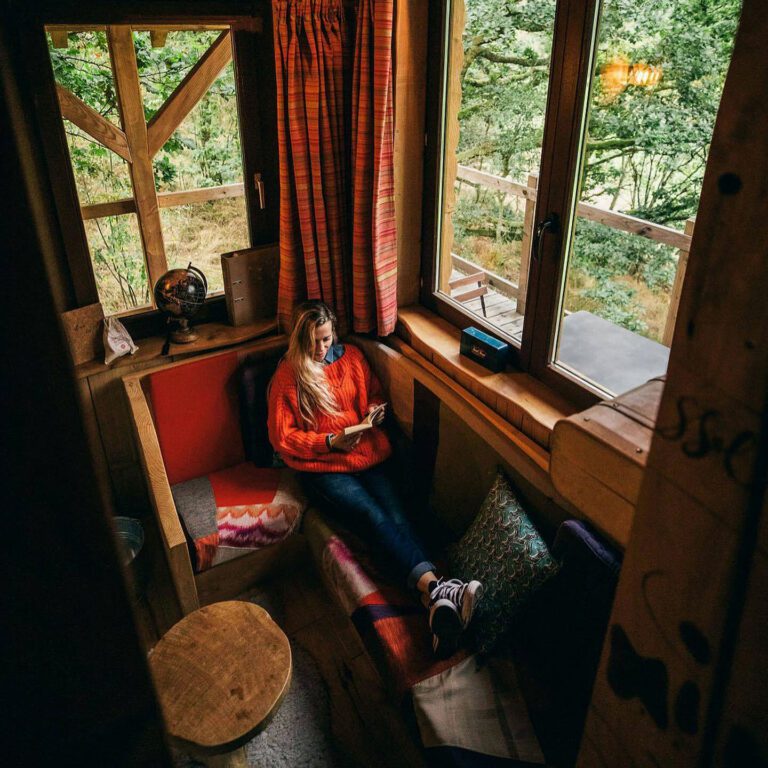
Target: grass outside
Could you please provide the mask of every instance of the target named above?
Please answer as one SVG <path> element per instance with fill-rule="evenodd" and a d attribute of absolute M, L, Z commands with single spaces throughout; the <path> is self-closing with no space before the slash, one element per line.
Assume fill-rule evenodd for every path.
<path fill-rule="evenodd" d="M 248 247 L 249 241 L 245 210 L 245 199 L 241 197 L 165 209 L 160 211 L 168 268 L 185 268 L 191 262 L 207 276 L 209 293 L 223 290 L 223 278 L 220 259 L 222 253 Z M 140 237 L 135 214 L 107 217 L 85 222 L 99 296 L 106 315 L 113 314 L 150 305 L 150 294 Z"/>

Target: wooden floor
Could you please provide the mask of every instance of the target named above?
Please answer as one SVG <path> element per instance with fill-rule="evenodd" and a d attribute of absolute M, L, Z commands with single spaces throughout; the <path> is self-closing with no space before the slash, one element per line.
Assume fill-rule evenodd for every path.
<path fill-rule="evenodd" d="M 523 321 L 524 317 L 516 311 L 517 303 L 515 299 L 496 292 L 493 288 L 489 287 L 488 294 L 484 297 L 486 312 L 485 318 L 492 324 L 519 342 L 522 336 Z M 478 297 L 463 303 L 463 307 L 480 317 L 484 317 L 480 298 Z M 452 291 L 452 297 L 468 290 L 466 286 Z M 462 276 L 457 271 L 454 276 Z"/>
<path fill-rule="evenodd" d="M 247 599 L 254 592 L 273 590 L 285 609 L 282 628 L 291 641 L 300 645 L 313 657 L 328 687 L 330 703 L 333 741 L 350 768 L 379 768 L 424 767 L 423 759 L 402 714 L 391 702 L 381 679 L 365 651 L 357 633 L 349 619 L 328 597 L 312 563 L 308 563 L 295 573 L 260 586 L 251 593 L 245 593 L 240 599 Z"/>

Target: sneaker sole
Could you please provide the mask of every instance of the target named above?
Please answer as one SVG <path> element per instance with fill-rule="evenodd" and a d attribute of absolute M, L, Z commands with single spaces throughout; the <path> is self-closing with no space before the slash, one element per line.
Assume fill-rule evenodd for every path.
<path fill-rule="evenodd" d="M 483 594 L 483 587 L 481 583 L 477 581 L 471 581 L 468 585 L 462 603 L 462 612 L 461 617 L 463 629 L 467 627 L 471 621 L 475 609 L 482 598 Z"/>
<path fill-rule="evenodd" d="M 463 628 L 463 624 L 454 604 L 449 600 L 437 600 L 430 615 L 430 625 L 433 635 L 433 650 L 439 658 L 447 658 L 457 651 Z"/>

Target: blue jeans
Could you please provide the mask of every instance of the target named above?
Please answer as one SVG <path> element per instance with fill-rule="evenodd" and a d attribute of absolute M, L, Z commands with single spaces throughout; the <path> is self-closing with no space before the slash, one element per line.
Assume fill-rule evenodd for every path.
<path fill-rule="evenodd" d="M 409 588 L 414 588 L 423 574 L 436 569 L 426 557 L 408 522 L 400 500 L 385 465 L 377 465 L 367 470 L 356 473 L 329 472 L 325 473 L 301 472 L 300 475 L 309 493 L 329 515 L 368 543 L 374 557 L 381 566 L 404 580 Z"/>

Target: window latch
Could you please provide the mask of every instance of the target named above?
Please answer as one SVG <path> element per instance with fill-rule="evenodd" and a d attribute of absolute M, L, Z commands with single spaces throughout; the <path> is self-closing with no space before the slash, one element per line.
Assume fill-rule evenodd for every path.
<path fill-rule="evenodd" d="M 254 175 L 254 184 L 258 195 L 259 203 L 259 207 L 262 211 L 266 208 L 265 195 L 265 186 L 262 177 L 262 173 L 256 172 Z"/>
<path fill-rule="evenodd" d="M 535 234 L 532 245 L 532 257 L 534 261 L 540 260 L 541 245 L 544 234 L 548 231 L 553 234 L 559 234 L 560 228 L 559 216 L 555 213 L 553 213 L 538 223 L 535 230 Z"/>

